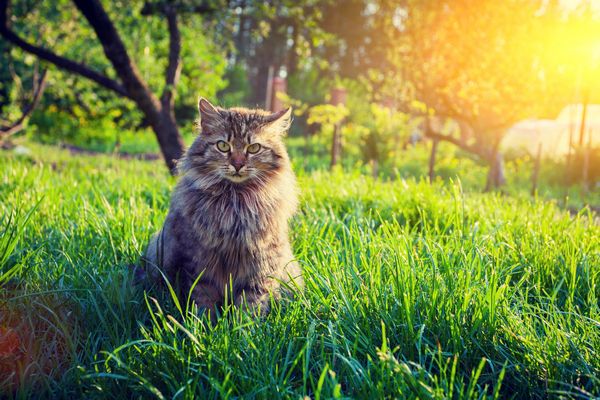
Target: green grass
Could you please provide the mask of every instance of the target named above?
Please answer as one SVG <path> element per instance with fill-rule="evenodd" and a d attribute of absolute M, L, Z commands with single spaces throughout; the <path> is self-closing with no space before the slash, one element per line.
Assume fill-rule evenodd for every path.
<path fill-rule="evenodd" d="M 564 187 L 565 160 L 545 159 L 541 161 L 536 196 L 541 199 L 556 201 L 562 206 L 576 212 L 589 205 L 596 210 L 600 209 L 600 185 L 592 183 L 582 198 L 581 182 L 572 183 L 567 192 Z M 438 145 L 434 174 L 436 182 L 443 182 L 447 185 L 459 178 L 465 191 L 472 192 L 481 192 L 485 187 L 489 166 L 471 154 L 462 151 L 450 143 L 442 142 Z M 429 162 L 431 150 L 431 141 L 410 146 L 406 149 L 399 149 L 398 153 L 386 156 L 379 166 L 377 175 L 381 179 L 419 179 L 427 177 L 429 173 Z M 304 137 L 288 137 L 287 143 L 291 158 L 298 166 L 310 171 L 330 168 L 330 138 L 320 136 L 316 134 L 309 138 L 307 159 L 304 155 L 305 147 Z M 501 189 L 503 193 L 513 196 L 534 198 L 531 194 L 535 162 L 528 154 L 517 159 L 509 155 L 505 165 L 507 184 Z M 358 171 L 366 175 L 372 175 L 372 167 L 360 152 L 361 144 L 345 143 L 340 163 L 346 171 Z M 394 156 L 396 160 L 395 166 L 393 162 Z M 575 165 L 570 170 L 574 171 Z"/>
<path fill-rule="evenodd" d="M 534 201 L 528 196 L 463 192 L 459 183 L 448 185 L 407 179 L 394 182 L 375 181 L 355 172 L 299 172 L 303 203 L 290 231 L 297 258 L 304 265 L 305 287 L 294 300 L 280 305 L 266 320 L 254 321 L 240 312 L 210 328 L 191 310 L 180 310 L 169 294 L 157 289 L 133 290 L 128 266 L 138 260 L 150 235 L 162 225 L 175 181 L 166 174 L 162 162 L 125 161 L 108 157 L 73 157 L 55 148 L 31 144 L 33 159 L 14 158 L 10 153 L 0 152 L 0 215 L 5 215 L 0 230 L 15 231 L 17 225 L 5 221 L 20 209 L 19 220 L 36 205 L 2 271 L 21 265 L 18 275 L 5 282 L 0 294 L 0 394 L 3 398 L 241 398 L 441 398 L 583 398 L 600 396 L 600 241 L 600 229 L 586 210 L 573 218 L 551 201 Z"/>
<path fill-rule="evenodd" d="M 567 192 L 564 187 L 565 160 L 543 159 L 541 165 L 537 187 L 537 198 L 556 201 L 563 207 L 575 213 L 588 205 L 600 211 L 600 183 L 591 182 L 584 198 L 580 181 L 572 183 Z M 448 184 L 459 178 L 465 191 L 482 191 L 485 187 L 489 166 L 472 154 L 466 153 L 448 142 L 441 142 L 438 146 L 434 175 L 434 179 Z M 383 155 L 378 170 L 378 177 L 382 179 L 418 179 L 428 176 L 431 141 L 409 146 L 405 149 L 400 146 L 396 154 Z M 319 133 L 310 136 L 306 149 L 308 153 L 305 160 L 305 137 L 290 136 L 285 139 L 291 158 L 297 167 L 310 171 L 329 169 L 331 137 Z M 503 193 L 515 196 L 530 196 L 532 185 L 535 162 L 530 156 L 524 153 L 517 157 L 509 152 L 505 167 L 507 185 L 502 188 Z M 117 153 L 138 154 L 161 154 L 154 133 L 149 129 L 125 130 L 120 133 L 120 146 Z M 358 171 L 366 175 L 372 175 L 372 166 L 362 153 L 363 142 L 355 143 L 344 137 L 340 163 L 345 171 Z M 93 131 L 101 138 L 93 139 L 84 135 L 77 135 L 69 141 L 82 149 L 111 154 L 115 151 L 116 130 L 112 128 Z M 195 138 L 194 129 L 191 125 L 180 129 L 185 142 L 189 146 Z M 57 136 L 41 135 L 41 137 L 30 134 L 25 138 L 27 146 L 34 138 L 45 140 L 49 143 L 58 143 Z M 579 168 L 573 160 L 570 173 Z"/>

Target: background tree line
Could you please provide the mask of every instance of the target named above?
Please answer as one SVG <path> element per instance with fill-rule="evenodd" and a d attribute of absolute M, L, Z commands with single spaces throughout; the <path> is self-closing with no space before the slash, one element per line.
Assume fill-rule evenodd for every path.
<path fill-rule="evenodd" d="M 198 95 L 219 98 L 222 105 L 264 106 L 269 69 L 288 80 L 289 100 L 307 108 L 326 103 L 330 87 L 343 84 L 350 92 L 344 130 L 346 151 L 381 163 L 408 141 L 417 128 L 436 142 L 445 141 L 457 146 L 461 151 L 489 165 L 488 186 L 501 186 L 505 180 L 500 143 L 508 127 L 520 120 L 532 117 L 554 117 L 565 104 L 573 101 L 577 84 L 588 102 L 598 101 L 598 49 L 595 43 L 580 40 L 598 33 L 598 17 L 585 1 L 578 9 L 567 12 L 558 1 L 526 0 L 446 1 L 442 0 L 252 1 L 248 0 L 200 2 L 154 1 L 101 2 L 97 0 L 23 1 L 0 0 L 0 26 L 2 58 L 0 104 L 7 128 L 27 114 L 45 84 L 46 91 L 32 117 L 42 136 L 50 131 L 64 139 L 80 135 L 113 140 L 107 132 L 149 127 L 154 131 L 170 171 L 185 147 L 180 131 L 191 132 Z M 296 116 L 295 135 L 308 128 L 310 111 Z M 384 115 L 371 103 L 386 105 L 393 110 Z M 311 120 L 320 123 L 316 109 Z"/>

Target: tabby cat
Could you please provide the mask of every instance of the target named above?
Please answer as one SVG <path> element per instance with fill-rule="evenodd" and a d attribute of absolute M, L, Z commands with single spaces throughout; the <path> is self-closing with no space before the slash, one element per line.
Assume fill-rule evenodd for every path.
<path fill-rule="evenodd" d="M 270 311 L 271 296 L 277 299 L 291 287 L 302 285 L 301 268 L 294 258 L 288 235 L 288 222 L 295 212 L 298 204 L 298 191 L 288 155 L 281 138 L 290 126 L 291 108 L 272 114 L 265 111 L 242 108 L 221 109 L 201 98 L 198 105 L 200 114 L 199 135 L 178 164 L 180 179 L 172 195 L 171 206 L 163 228 L 152 237 L 144 257 L 146 271 L 154 279 L 161 280 L 160 268 L 173 286 L 179 286 L 183 300 L 187 300 L 191 289 L 191 300 L 208 312 L 213 323 L 217 321 L 217 313 L 224 304 L 232 304 L 256 315 L 264 315 Z"/>

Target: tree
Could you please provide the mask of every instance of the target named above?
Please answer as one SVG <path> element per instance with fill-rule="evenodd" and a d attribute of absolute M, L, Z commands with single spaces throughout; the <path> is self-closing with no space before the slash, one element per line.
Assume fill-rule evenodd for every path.
<path fill-rule="evenodd" d="M 39 46 L 23 40 L 11 27 L 11 0 L 0 0 L 0 34 L 14 45 L 56 66 L 72 73 L 87 78 L 121 96 L 133 100 L 155 133 L 166 163 L 171 173 L 175 173 L 175 163 L 184 152 L 184 143 L 178 128 L 174 113 L 174 103 L 181 70 L 181 39 L 177 17 L 180 6 L 172 1 L 158 4 L 148 4 L 147 13 L 161 12 L 166 18 L 169 32 L 169 43 L 168 62 L 164 74 L 164 85 L 160 98 L 154 94 L 140 72 L 136 63 L 131 57 L 114 25 L 99 0 L 73 0 L 74 4 L 91 26 L 97 38 L 102 45 L 105 57 L 109 60 L 118 78 L 114 79 L 83 64 L 71 60 Z M 194 8 L 193 12 L 206 13 L 212 10 L 209 6 L 199 6 Z"/>
<path fill-rule="evenodd" d="M 291 71 L 304 60 L 315 60 L 304 52 L 305 44 L 318 43 L 325 35 L 317 23 L 321 18 L 323 1 L 304 1 L 274 0 L 266 1 L 240 0 L 224 2 L 182 2 L 171 0 L 136 2 L 125 0 L 101 4 L 99 0 L 13 1 L 15 5 L 11 11 L 11 0 L 0 0 L 0 35 L 18 47 L 59 68 L 53 72 L 47 95 L 48 101 L 71 114 L 74 120 L 112 118 L 131 127 L 143 117 L 143 124 L 153 128 L 168 166 L 173 171 L 174 162 L 183 150 L 183 143 L 175 120 L 183 118 L 189 122 L 198 113 L 192 103 L 200 93 L 207 97 L 228 84 L 222 78 L 227 62 L 236 79 L 246 69 L 254 86 L 254 105 L 263 101 L 269 63 L 277 68 L 284 66 Z M 239 103 L 242 97 L 236 93 L 229 97 Z M 99 41 L 81 39 L 95 36 Z M 197 48 L 205 48 L 198 55 Z"/>
<path fill-rule="evenodd" d="M 234 10 L 229 28 L 233 34 L 235 50 L 232 54 L 234 68 L 245 68 L 253 89 L 252 98 L 247 101 L 253 104 L 263 104 L 266 98 L 266 89 L 270 70 L 276 77 L 279 72 L 292 76 L 305 67 L 323 69 L 327 64 L 319 51 L 327 44 L 335 42 L 335 37 L 324 29 L 324 12 L 331 4 L 331 0 L 271 0 L 267 1 L 235 0 L 230 2 L 230 7 Z"/>
<path fill-rule="evenodd" d="M 396 2 L 381 3 L 389 16 L 384 26 L 390 45 L 388 59 L 395 68 L 384 72 L 388 94 L 397 98 L 399 104 L 408 104 L 414 99 L 424 102 L 437 116 L 454 118 L 469 130 L 458 137 L 429 131 L 428 135 L 435 140 L 448 141 L 477 156 L 490 165 L 487 188 L 505 184 L 503 161 L 498 149 L 506 130 L 517 121 L 542 113 L 551 98 L 558 99 L 562 89 L 553 86 L 548 66 L 544 64 L 544 47 L 543 28 L 550 18 L 538 11 L 544 2 L 531 0 L 458 0 L 454 1 L 438 0 L 426 2 L 406 0 L 400 8 Z"/>

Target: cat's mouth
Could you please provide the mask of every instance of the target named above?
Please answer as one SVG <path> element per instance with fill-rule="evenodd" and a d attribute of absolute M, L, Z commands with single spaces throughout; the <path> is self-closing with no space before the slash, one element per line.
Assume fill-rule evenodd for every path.
<path fill-rule="evenodd" d="M 228 179 L 232 181 L 237 183 L 242 182 L 248 179 L 250 177 L 246 175 L 242 175 L 238 172 L 237 172 L 233 174 L 228 174 L 226 175 Z"/>

